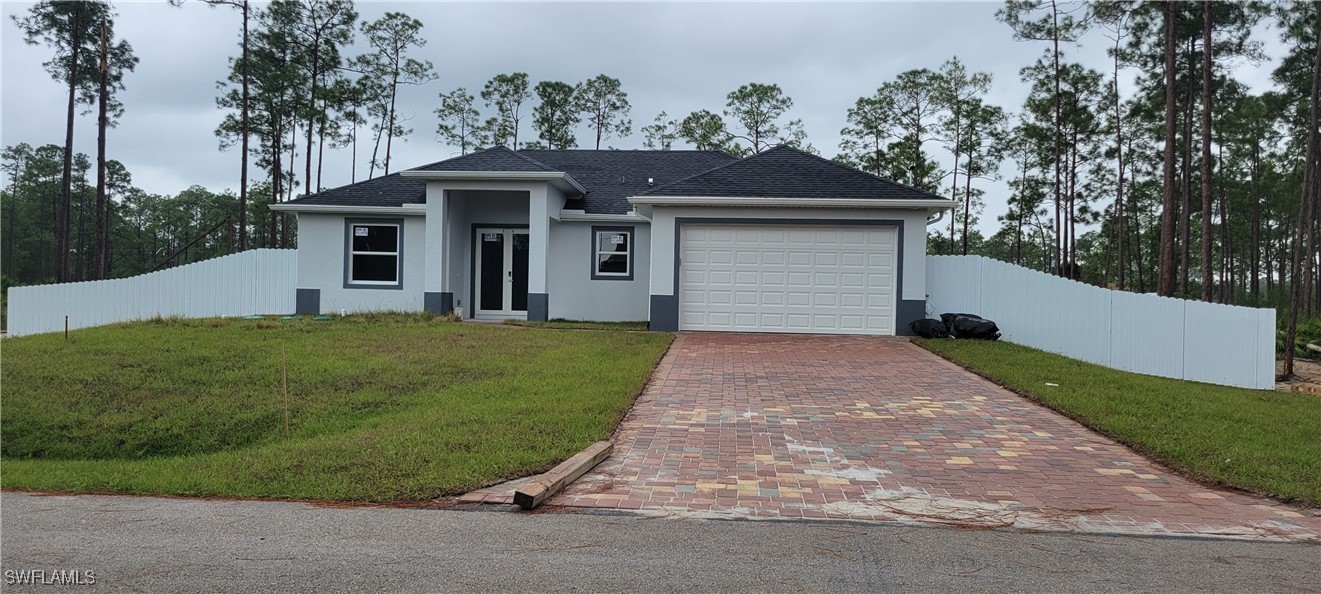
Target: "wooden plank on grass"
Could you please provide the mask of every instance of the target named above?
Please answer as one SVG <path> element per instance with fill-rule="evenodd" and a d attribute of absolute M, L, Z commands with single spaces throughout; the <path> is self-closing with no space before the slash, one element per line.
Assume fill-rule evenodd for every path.
<path fill-rule="evenodd" d="M 613 444 L 608 441 L 600 441 L 593 444 L 517 490 L 514 495 L 514 502 L 524 509 L 533 509 L 558 492 L 605 459 L 613 452 Z"/>

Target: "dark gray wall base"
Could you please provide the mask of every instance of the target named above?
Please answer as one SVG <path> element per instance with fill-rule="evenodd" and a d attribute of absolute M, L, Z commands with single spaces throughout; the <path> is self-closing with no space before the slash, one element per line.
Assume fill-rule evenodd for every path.
<path fill-rule="evenodd" d="M 527 319 L 530 321 L 548 321 L 548 294 L 528 293 L 528 300 Z"/>
<path fill-rule="evenodd" d="M 910 336 L 914 335 L 910 327 L 912 322 L 926 318 L 926 300 L 897 300 L 896 323 L 896 334 L 900 336 Z"/>
<path fill-rule="evenodd" d="M 446 292 L 424 292 L 424 311 L 430 313 L 441 315 L 447 315 L 453 312 L 453 294 Z"/>
<path fill-rule="evenodd" d="M 312 289 L 298 288 L 296 291 L 296 306 L 295 313 L 302 315 L 320 315 L 320 289 Z"/>
<path fill-rule="evenodd" d="M 650 295 L 649 330 L 671 332 L 678 331 L 678 300 L 676 295 Z"/>

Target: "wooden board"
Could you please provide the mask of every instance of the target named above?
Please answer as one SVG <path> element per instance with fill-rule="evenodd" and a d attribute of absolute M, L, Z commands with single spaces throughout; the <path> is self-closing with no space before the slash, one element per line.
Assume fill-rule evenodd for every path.
<path fill-rule="evenodd" d="M 514 502 L 524 509 L 533 509 L 607 458 L 613 452 L 613 444 L 608 441 L 597 442 L 515 491 Z"/>

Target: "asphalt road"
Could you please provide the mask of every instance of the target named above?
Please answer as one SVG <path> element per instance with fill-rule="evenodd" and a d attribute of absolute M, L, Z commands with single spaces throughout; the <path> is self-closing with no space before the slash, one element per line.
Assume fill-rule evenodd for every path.
<path fill-rule="evenodd" d="M 700 520 L 573 512 L 532 513 L 390 508 L 333 508 L 297 503 L 88 496 L 46 496 L 7 492 L 0 494 L 0 567 L 7 582 L 18 570 L 93 570 L 96 584 L 88 586 L 1 586 L 5 591 L 314 592 L 359 591 L 392 592 L 523 590 L 552 591 L 1089 591 L 1321 591 L 1321 546 L 1243 541 L 1031 533 L 856 523 Z"/>

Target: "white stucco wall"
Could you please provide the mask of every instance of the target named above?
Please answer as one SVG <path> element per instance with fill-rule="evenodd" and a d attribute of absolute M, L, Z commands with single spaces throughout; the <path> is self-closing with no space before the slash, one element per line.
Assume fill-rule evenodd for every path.
<path fill-rule="evenodd" d="M 426 234 L 424 216 L 402 216 L 402 208 L 400 216 L 341 215 L 298 213 L 299 238 L 298 257 L 298 289 L 320 289 L 320 311 L 324 313 L 380 311 L 422 311 L 423 305 Z M 347 233 L 345 219 L 404 219 L 402 256 L 403 260 L 402 289 L 345 288 L 344 268 Z"/>
<path fill-rule="evenodd" d="M 926 221 L 928 214 L 926 210 L 894 209 L 828 209 L 782 208 L 674 207 L 655 207 L 652 212 L 650 295 L 671 295 L 675 293 L 674 278 L 675 218 L 756 219 L 783 219 L 787 222 L 812 219 L 867 220 L 898 220 L 904 222 L 903 237 L 902 288 L 900 300 L 925 300 L 926 272 L 925 259 L 927 234 Z M 764 224 L 775 224 L 772 220 Z"/>
<path fill-rule="evenodd" d="M 553 222 L 550 227 L 550 256 L 548 260 L 549 318 L 600 321 L 643 321 L 648 319 L 651 228 L 644 221 L 627 223 L 611 222 Z M 634 227 L 633 280 L 592 280 L 593 262 L 592 226 L 605 227 Z"/>

